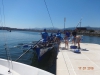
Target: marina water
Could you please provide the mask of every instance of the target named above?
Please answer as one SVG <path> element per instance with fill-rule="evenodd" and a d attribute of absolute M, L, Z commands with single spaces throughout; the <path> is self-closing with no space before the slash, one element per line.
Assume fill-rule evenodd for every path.
<path fill-rule="evenodd" d="M 28 49 L 29 49 L 29 47 L 27 48 L 23 48 L 22 44 L 23 45 L 32 44 L 32 42 L 37 41 L 41 38 L 41 37 L 40 33 L 35 32 L 23 31 L 11 31 L 13 32 L 6 31 L 2 30 L 4 31 L 0 30 L 0 58 L 8 59 L 7 58 L 7 57 L 5 49 L 5 43 L 7 43 L 7 47 L 9 50 L 12 60 L 16 60 L 20 55 Z M 31 59 L 33 56 L 33 54 L 31 53 L 33 53 L 31 49 L 28 53 L 27 53 L 20 59 L 17 61 L 19 62 L 27 64 L 30 64 L 31 63 Z"/>
<path fill-rule="evenodd" d="M 9 50 L 12 60 L 16 60 L 24 51 L 25 53 L 25 50 L 29 49 L 27 48 L 23 48 L 22 45 L 28 44 L 32 44 L 32 42 L 40 40 L 41 36 L 39 32 L 35 32 L 25 31 L 12 31 L 10 32 L 5 30 L 4 32 L 4 30 L 0 30 L 0 58 L 7 59 L 5 48 L 5 42 L 7 45 L 7 47 Z M 33 53 L 31 49 L 28 53 L 27 53 L 20 59 L 17 61 L 22 63 L 29 64 L 30 65 L 32 61 Z M 81 37 L 83 38 L 82 42 L 85 43 L 93 43 L 100 44 L 100 37 L 90 36 L 85 36 Z"/>

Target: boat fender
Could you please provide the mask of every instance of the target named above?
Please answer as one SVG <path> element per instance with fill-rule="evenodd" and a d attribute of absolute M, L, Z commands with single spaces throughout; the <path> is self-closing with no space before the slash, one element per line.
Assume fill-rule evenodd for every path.
<path fill-rule="evenodd" d="M 77 46 L 70 46 L 70 49 L 77 49 Z"/>
<path fill-rule="evenodd" d="M 77 50 L 74 50 L 74 53 L 81 53 L 79 49 L 75 49 Z"/>

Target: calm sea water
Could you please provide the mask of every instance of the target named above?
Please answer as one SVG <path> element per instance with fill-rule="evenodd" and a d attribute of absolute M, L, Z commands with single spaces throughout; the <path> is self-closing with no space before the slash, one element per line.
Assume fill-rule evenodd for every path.
<path fill-rule="evenodd" d="M 9 50 L 12 60 L 15 60 L 24 52 L 26 51 L 23 51 L 28 49 L 26 48 L 23 49 L 22 44 L 31 44 L 33 40 L 34 41 L 37 41 L 41 38 L 40 33 L 35 32 L 21 31 L 14 31 L 10 32 L 8 31 L 4 31 L 0 30 L 0 58 L 8 59 L 7 58 L 5 49 L 5 45 L 4 47 L 5 43 L 7 43 L 7 47 Z M 30 52 L 26 53 L 20 60 L 17 61 L 19 62 L 27 64 L 30 64 L 31 63 L 31 59 L 33 56 L 33 54 L 31 53 L 33 53 L 31 49 Z"/>
<path fill-rule="evenodd" d="M 21 46 L 21 44 L 29 44 L 33 42 L 31 41 L 38 41 L 41 37 L 40 33 L 36 32 L 22 31 L 14 31 L 10 32 L 8 31 L 4 31 L 0 30 L 0 58 L 2 58 L 7 59 L 6 55 L 5 46 L 4 46 L 6 42 L 7 44 L 7 46 L 9 47 L 7 47 L 9 50 L 12 60 L 16 60 L 23 52 L 23 50 L 27 50 L 28 49 L 23 49 Z M 32 50 L 29 50 L 31 51 L 26 54 L 19 60 L 17 61 L 19 62 L 27 64 L 30 64 L 32 61 L 33 54 Z M 93 43 L 100 44 L 100 37 L 87 36 L 83 36 L 83 38 L 82 42 L 87 43 Z"/>

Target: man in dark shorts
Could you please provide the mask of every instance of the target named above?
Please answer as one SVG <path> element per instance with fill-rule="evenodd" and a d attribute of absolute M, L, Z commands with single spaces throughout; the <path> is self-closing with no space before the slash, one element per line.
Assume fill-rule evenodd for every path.
<path fill-rule="evenodd" d="M 72 42 L 73 40 L 74 46 L 76 43 L 75 44 L 77 34 L 77 30 L 74 30 L 72 33 L 73 38 Z"/>

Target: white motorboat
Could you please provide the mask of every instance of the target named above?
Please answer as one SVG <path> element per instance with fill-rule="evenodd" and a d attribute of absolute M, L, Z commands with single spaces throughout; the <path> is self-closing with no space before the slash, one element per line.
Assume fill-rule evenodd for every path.
<path fill-rule="evenodd" d="M 30 66 L 25 64 L 13 61 L 9 61 L 5 59 L 1 59 L 0 57 L 0 75 L 53 75 L 53 74 L 43 70 L 39 69 L 35 67 Z"/>

